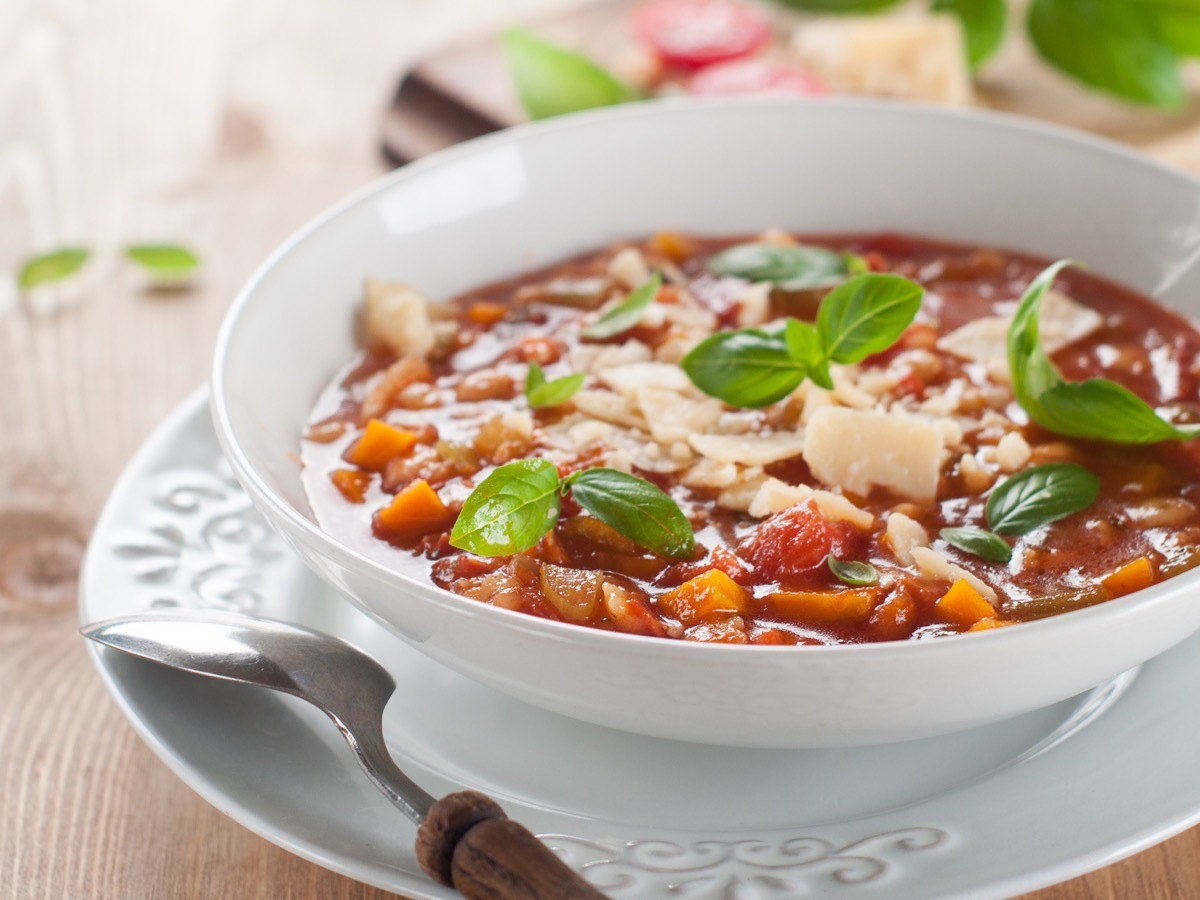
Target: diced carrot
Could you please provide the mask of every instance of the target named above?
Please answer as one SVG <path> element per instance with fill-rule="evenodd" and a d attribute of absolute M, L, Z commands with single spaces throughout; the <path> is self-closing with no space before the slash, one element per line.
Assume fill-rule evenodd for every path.
<path fill-rule="evenodd" d="M 660 231 L 653 236 L 650 242 L 652 247 L 676 263 L 682 262 L 694 255 L 696 251 L 696 246 L 692 240 L 679 232 L 669 231 Z"/>
<path fill-rule="evenodd" d="M 348 449 L 343 457 L 346 461 L 365 469 L 377 472 L 382 471 L 392 459 L 410 453 L 417 441 L 414 433 L 393 427 L 378 419 L 370 419 L 360 439 Z"/>
<path fill-rule="evenodd" d="M 509 310 L 507 306 L 501 303 L 486 301 L 479 301 L 471 304 L 467 312 L 467 316 L 472 322 L 486 327 L 490 327 L 500 321 L 507 315 Z"/>
<path fill-rule="evenodd" d="M 678 587 L 666 592 L 658 598 L 658 606 L 686 626 L 721 617 L 747 613 L 750 609 L 750 593 L 720 569 L 712 569 L 685 582 Z"/>
<path fill-rule="evenodd" d="M 997 612 L 989 601 L 964 579 L 958 579 L 950 588 L 935 604 L 938 613 L 946 621 L 965 626 L 970 626 L 985 618 L 995 618 Z"/>
<path fill-rule="evenodd" d="M 1155 572 L 1152 563 L 1146 556 L 1141 556 L 1111 573 L 1102 579 L 1103 586 L 1109 590 L 1113 596 L 1121 596 L 1149 586 L 1155 582 Z"/>
<path fill-rule="evenodd" d="M 874 640 L 882 641 L 907 639 L 911 636 L 917 622 L 917 609 L 915 601 L 907 592 L 900 590 L 895 592 L 873 610 L 869 622 L 869 627 Z"/>
<path fill-rule="evenodd" d="M 331 481 L 337 489 L 348 502 L 357 504 L 364 502 L 366 490 L 370 483 L 372 475 L 366 471 L 346 469 L 337 469 L 330 474 Z"/>
<path fill-rule="evenodd" d="M 1016 623 L 1009 621 L 992 617 L 986 617 L 979 620 L 967 629 L 970 631 L 982 631 L 1005 627 Z"/>
<path fill-rule="evenodd" d="M 812 622 L 824 622 L 867 618 L 875 608 L 879 595 L 878 590 L 869 588 L 848 588 L 843 590 L 829 591 L 783 591 L 770 594 L 767 598 L 770 605 L 790 618 Z"/>
<path fill-rule="evenodd" d="M 375 521 L 377 534 L 387 540 L 395 542 L 407 542 L 430 533 L 446 530 L 453 522 L 453 515 L 447 508 L 438 495 L 425 480 L 420 479 L 411 483 L 402 491 L 395 495 L 390 504 L 376 512 Z"/>

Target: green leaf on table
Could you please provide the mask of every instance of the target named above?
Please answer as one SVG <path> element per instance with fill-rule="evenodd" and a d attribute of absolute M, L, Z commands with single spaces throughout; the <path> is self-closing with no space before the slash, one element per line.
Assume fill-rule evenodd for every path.
<path fill-rule="evenodd" d="M 1160 38 L 1175 52 L 1184 56 L 1200 56 L 1200 0 L 1142 0 L 1143 5 L 1150 13 L 1155 23 Z"/>
<path fill-rule="evenodd" d="M 52 251 L 29 258 L 21 266 L 18 277 L 18 284 L 21 290 L 28 290 L 39 285 L 51 283 L 70 277 L 80 270 L 90 256 L 89 251 L 83 247 L 72 246 L 59 248 Z"/>
<path fill-rule="evenodd" d="M 709 270 L 722 275 L 739 277 L 754 282 L 771 282 L 787 290 L 806 290 L 830 286 L 838 283 L 850 274 L 850 255 L 815 246 L 795 245 L 781 245 L 753 242 L 734 245 L 713 256 L 706 264 Z"/>
<path fill-rule="evenodd" d="M 692 527 L 674 500 L 654 485 L 636 476 L 611 468 L 590 468 L 573 474 L 563 481 L 577 503 L 598 519 L 639 545 L 663 556 L 688 560 L 695 556 L 695 541 Z"/>
<path fill-rule="evenodd" d="M 1002 42 L 1006 26 L 1007 0 L 934 0 L 932 9 L 937 12 L 949 12 L 958 18 L 962 26 L 966 45 L 968 61 L 972 69 L 976 68 L 994 53 Z"/>
<path fill-rule="evenodd" d="M 128 258 L 157 278 L 175 280 L 187 278 L 199 267 L 200 259 L 196 254 L 184 247 L 172 244 L 136 244 L 126 248 L 125 253 Z"/>
<path fill-rule="evenodd" d="M 842 364 L 856 363 L 891 346 L 911 323 L 919 310 L 924 291 L 919 284 L 897 275 L 872 273 L 854 276 L 835 288 L 822 299 L 817 318 L 817 330 L 827 358 Z"/>
<path fill-rule="evenodd" d="M 706 394 L 736 407 L 755 408 L 766 406 L 790 394 L 808 375 L 808 366 L 792 358 L 786 336 L 778 330 L 746 329 L 737 331 L 718 332 L 703 340 L 684 357 L 680 364 L 693 384 Z"/>
<path fill-rule="evenodd" d="M 867 14 L 881 11 L 897 4 L 901 0 L 775 0 L 781 4 L 795 9 L 811 12 L 838 14 Z"/>
<path fill-rule="evenodd" d="M 998 534 L 1024 534 L 1087 508 L 1096 500 L 1100 487 L 1098 477 L 1082 466 L 1071 463 L 1053 463 L 1031 467 L 1005 479 L 994 488 L 986 504 L 986 518 L 991 529 Z"/>
<path fill-rule="evenodd" d="M 827 558 L 827 565 L 833 575 L 841 582 L 851 586 L 870 586 L 878 583 L 878 574 L 875 568 L 867 563 L 856 561 L 843 561 L 830 554 Z"/>
<path fill-rule="evenodd" d="M 1027 28 L 1034 46 L 1043 59 L 1065 73 L 1091 87 L 1132 102 L 1170 109 L 1182 107 L 1185 98 L 1177 55 L 1160 35 L 1152 10 L 1141 0 L 1033 0 L 1028 11 Z"/>
<path fill-rule="evenodd" d="M 540 408 L 560 405 L 570 399 L 582 386 L 585 376 L 581 373 L 574 373 L 548 381 L 541 366 L 535 362 L 531 362 L 527 374 L 524 391 L 528 405 L 532 408 Z"/>
<path fill-rule="evenodd" d="M 560 480 L 556 466 L 548 461 L 539 459 L 523 459 L 501 466 L 488 475 L 471 493 L 464 504 L 450 536 L 450 544 L 481 556 L 509 555 L 532 548 L 554 525 L 560 512 Z"/>
<path fill-rule="evenodd" d="M 596 63 L 577 53 L 544 40 L 525 29 L 513 28 L 505 31 L 502 36 L 503 45 L 519 96 L 526 111 L 531 118 L 540 119 L 587 109 L 619 104 L 643 98 L 641 93 L 618 79 Z"/>
<path fill-rule="evenodd" d="M 1079 382 L 1067 382 L 1042 348 L 1039 335 L 1039 319 L 1042 300 L 1063 268 L 1072 264 L 1070 260 L 1061 260 L 1044 269 L 1031 283 L 1022 296 L 1007 335 L 1008 361 L 1015 399 L 1034 421 L 1055 433 L 1116 443 L 1145 444 L 1168 440 L 1200 437 L 1200 425 L 1175 425 L 1163 419 L 1143 400 L 1123 386 L 1104 378 L 1094 378 Z"/>
<path fill-rule="evenodd" d="M 991 562 L 1006 563 L 1010 561 L 1012 556 L 1012 548 L 1005 540 L 995 533 L 973 526 L 943 528 L 938 534 L 941 539 L 952 546 Z"/>
<path fill-rule="evenodd" d="M 613 337 L 637 325 L 644 311 L 655 299 L 662 285 L 661 275 L 655 271 L 650 279 L 631 292 L 621 303 L 606 312 L 594 322 L 581 330 L 581 334 L 584 338 L 599 340 Z"/>

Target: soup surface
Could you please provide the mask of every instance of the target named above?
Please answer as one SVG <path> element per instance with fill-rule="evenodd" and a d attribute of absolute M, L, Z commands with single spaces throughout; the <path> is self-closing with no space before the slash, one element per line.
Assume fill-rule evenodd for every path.
<path fill-rule="evenodd" d="M 762 644 L 815 644 L 920 639 L 1011 624 L 1095 604 L 1168 578 L 1200 561 L 1200 441 L 1126 445 L 1064 437 L 1036 424 L 1014 397 L 1005 339 L 1020 297 L 1048 262 L 1024 255 L 887 234 L 798 237 L 774 231 L 724 240 L 667 233 L 614 246 L 437 303 L 406 286 L 367 282 L 364 347 L 320 397 L 301 445 L 306 489 L 322 527 L 377 560 L 481 602 L 586 626 L 676 639 Z M 1073 267 L 1062 272 L 1042 302 L 1040 341 L 1066 380 L 1103 377 L 1124 385 L 1176 424 L 1200 420 L 1200 335 L 1187 321 L 1128 290 Z M 891 345 L 854 363 L 832 363 L 826 388 L 809 377 L 767 404 L 743 409 L 708 394 L 692 380 L 688 354 L 715 334 L 742 329 L 767 341 L 781 340 L 783 317 L 812 322 L 832 289 L 858 272 L 895 273 L 924 288 L 919 309 Z M 561 476 L 595 467 L 636 475 L 673 499 L 695 533 L 694 553 L 666 553 L 637 542 L 637 527 L 615 528 L 590 513 L 564 488 L 557 520 L 527 551 L 482 557 L 452 545 L 451 532 L 471 492 L 498 468 L 523 459 L 549 460 Z M 1079 474 L 1099 487 L 1060 516 L 1021 529 L 1002 527 L 988 501 L 1003 491 L 1036 508 L 1041 475 Z M 745 247 L 771 261 L 774 248 L 816 248 L 816 266 L 832 265 L 827 284 L 745 264 Z M 533 368 L 554 388 L 538 393 Z M 650 302 L 630 308 L 639 287 Z"/>

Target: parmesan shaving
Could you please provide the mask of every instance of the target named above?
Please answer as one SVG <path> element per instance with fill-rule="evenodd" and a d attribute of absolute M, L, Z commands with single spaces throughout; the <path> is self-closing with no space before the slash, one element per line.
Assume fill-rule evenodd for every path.
<path fill-rule="evenodd" d="M 991 601 L 995 601 L 997 597 L 995 590 L 970 572 L 957 565 L 937 550 L 927 547 L 913 547 L 910 552 L 917 567 L 922 573 L 932 578 L 952 583 L 963 578 L 977 591 Z"/>

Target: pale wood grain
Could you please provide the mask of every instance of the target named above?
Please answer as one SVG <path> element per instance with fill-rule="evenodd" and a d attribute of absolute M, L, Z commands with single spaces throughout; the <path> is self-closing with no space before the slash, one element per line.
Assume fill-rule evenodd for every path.
<path fill-rule="evenodd" d="M 205 376 L 217 324 L 238 286 L 279 240 L 329 203 L 383 170 L 375 150 L 378 119 L 400 69 L 453 38 L 486 31 L 500 22 L 569 5 L 570 0 L 203 0 L 3 0 L 0 14 L 0 898 L 67 898 L 378 898 L 389 896 L 301 860 L 242 829 L 196 796 L 144 747 L 106 694 L 76 633 L 74 577 L 83 541 L 119 469 L 152 426 Z M 1039 900 L 1200 897 L 1200 831 L 1194 830 L 1136 857 L 1035 895 Z M 207 260 L 194 291 L 154 295 L 119 261 L 118 248 L 131 240 L 175 238 L 194 246 Z M 16 264 L 29 253 L 69 241 L 84 241 L 98 252 L 85 277 L 70 287 L 19 299 L 11 280 Z M 1172 133 L 1174 159 L 1200 161 L 1200 136 L 1178 134 L 1184 121 L 1074 104 L 1081 96 L 1068 90 L 1070 110 L 1100 130 L 1134 129 L 1124 136 L 1143 142 Z M 997 73 L 988 91 L 1020 91 Z"/>

